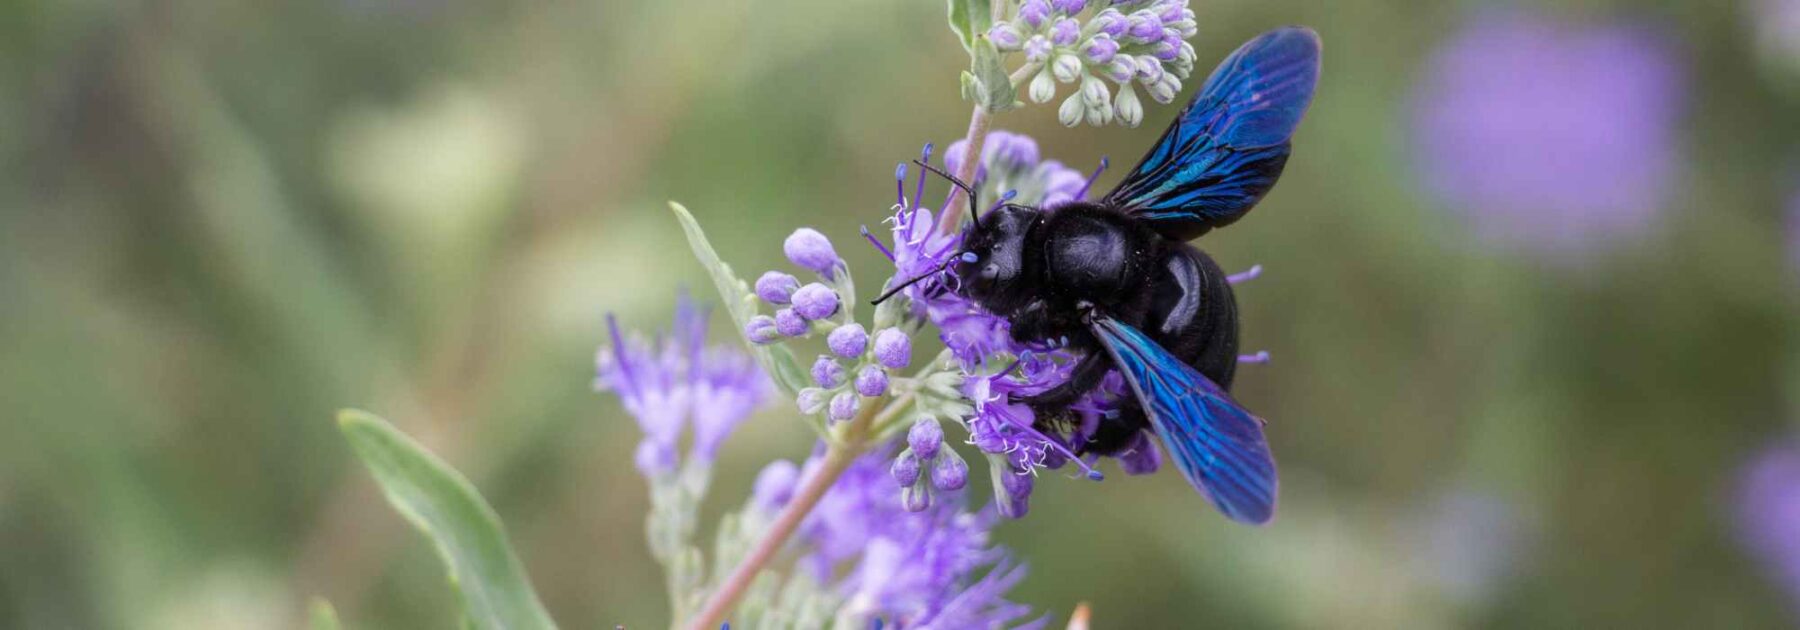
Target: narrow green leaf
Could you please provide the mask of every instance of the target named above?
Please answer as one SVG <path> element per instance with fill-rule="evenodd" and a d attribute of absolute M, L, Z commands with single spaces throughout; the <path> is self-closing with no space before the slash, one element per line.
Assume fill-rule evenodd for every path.
<path fill-rule="evenodd" d="M 738 278 L 729 266 L 721 260 L 691 213 L 679 203 L 670 202 L 670 207 L 680 223 L 695 256 L 708 271 L 740 336 L 750 319 L 756 314 L 754 305 L 756 299 L 746 282 Z M 809 376 L 788 347 L 779 345 L 757 345 L 745 338 L 745 342 L 763 368 L 787 394 L 790 399 L 809 384 Z"/>
<path fill-rule="evenodd" d="M 992 12 L 990 0 L 948 0 L 948 19 L 950 27 L 962 43 L 965 49 L 972 52 L 977 38 L 987 32 L 992 25 Z"/>
<path fill-rule="evenodd" d="M 447 567 L 451 583 L 459 593 L 469 628 L 521 629 L 554 628 L 554 623 L 534 593 L 522 566 L 510 548 L 497 515 L 463 476 L 381 418 L 359 410 L 343 410 L 337 415 L 340 428 L 358 456 L 373 473 L 390 503 L 432 541 Z"/>
<path fill-rule="evenodd" d="M 997 113 L 1013 108 L 1016 100 L 1016 91 L 1006 70 L 1002 64 L 999 53 L 993 42 L 984 35 L 977 39 L 971 51 L 972 59 L 972 71 L 981 90 L 977 102 L 990 112 Z"/>
<path fill-rule="evenodd" d="M 322 598 L 315 597 L 311 601 L 309 608 L 309 630 L 341 630 L 341 626 L 335 609 L 329 601 Z"/>

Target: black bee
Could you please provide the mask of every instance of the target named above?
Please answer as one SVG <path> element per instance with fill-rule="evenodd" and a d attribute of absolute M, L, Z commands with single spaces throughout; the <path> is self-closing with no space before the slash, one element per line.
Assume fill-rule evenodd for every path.
<path fill-rule="evenodd" d="M 1278 478 L 1259 420 L 1228 395 L 1237 362 L 1238 322 L 1235 301 L 1225 273 L 1210 257 L 1185 242 L 1239 219 L 1273 187 L 1289 155 L 1289 139 L 1311 101 L 1319 69 L 1320 39 L 1310 28 L 1289 27 L 1262 34 L 1228 56 L 1159 140 L 1116 188 L 1096 202 L 1069 202 L 1047 210 L 1009 203 L 976 218 L 965 230 L 955 270 L 962 295 L 1010 321 L 1013 338 L 1023 343 L 1060 343 L 1083 354 L 1067 383 L 1021 401 L 1035 407 L 1039 418 L 1055 418 L 1118 368 L 1137 399 L 1103 422 L 1082 451 L 1115 455 L 1143 429 L 1157 433 L 1182 474 L 1230 519 L 1261 524 L 1273 516 Z"/>

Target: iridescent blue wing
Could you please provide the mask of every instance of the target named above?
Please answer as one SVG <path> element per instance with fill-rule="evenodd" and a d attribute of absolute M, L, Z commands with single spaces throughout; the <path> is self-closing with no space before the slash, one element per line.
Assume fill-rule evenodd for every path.
<path fill-rule="evenodd" d="M 1221 62 L 1198 93 L 1134 169 L 1102 202 L 1125 210 L 1150 223 L 1158 232 L 1172 239 L 1187 240 L 1238 220 L 1272 188 L 1288 158 L 1290 138 L 1312 100 L 1320 65 L 1320 41 L 1316 32 L 1304 27 L 1286 27 L 1253 38 Z"/>
<path fill-rule="evenodd" d="M 1277 492 L 1277 472 L 1262 430 L 1263 422 L 1234 401 L 1224 390 L 1137 329 L 1110 318 L 1098 318 L 1090 325 L 1137 397 L 1168 452 L 1186 479 L 1230 519 L 1255 524 L 1265 523 L 1273 516 Z"/>

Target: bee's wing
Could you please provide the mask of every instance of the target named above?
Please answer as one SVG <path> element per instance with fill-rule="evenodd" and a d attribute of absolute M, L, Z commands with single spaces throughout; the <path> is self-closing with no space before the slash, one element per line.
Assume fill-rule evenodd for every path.
<path fill-rule="evenodd" d="M 1127 381 L 1181 473 L 1224 514 L 1235 521 L 1264 524 L 1273 516 L 1278 486 L 1275 465 L 1262 430 L 1263 422 L 1234 401 L 1227 392 L 1138 330 L 1115 319 L 1099 317 L 1090 326 Z"/>
<path fill-rule="evenodd" d="M 1237 49 L 1218 66 L 1201 89 L 1151 149 L 1104 201 L 1150 223 L 1161 235 L 1186 241 L 1239 219 L 1272 188 L 1288 157 L 1290 139 L 1312 99 L 1320 67 L 1320 37 L 1306 27 L 1286 27 L 1260 35 Z"/>

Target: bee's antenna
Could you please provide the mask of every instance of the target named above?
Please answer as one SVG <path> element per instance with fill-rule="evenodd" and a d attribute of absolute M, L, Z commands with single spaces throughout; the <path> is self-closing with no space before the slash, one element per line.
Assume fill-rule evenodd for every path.
<path fill-rule="evenodd" d="M 890 289 L 872 301 L 870 305 L 878 305 L 906 288 L 942 272 L 952 264 L 964 257 L 959 256 L 948 259 L 935 270 L 921 274 Z"/>
<path fill-rule="evenodd" d="M 963 191 L 969 196 L 970 200 L 969 206 L 972 219 L 979 230 L 981 228 L 979 215 L 976 209 L 978 205 L 978 195 L 975 189 L 967 183 L 953 175 L 923 161 L 913 160 L 914 163 L 931 172 L 943 177 Z"/>

